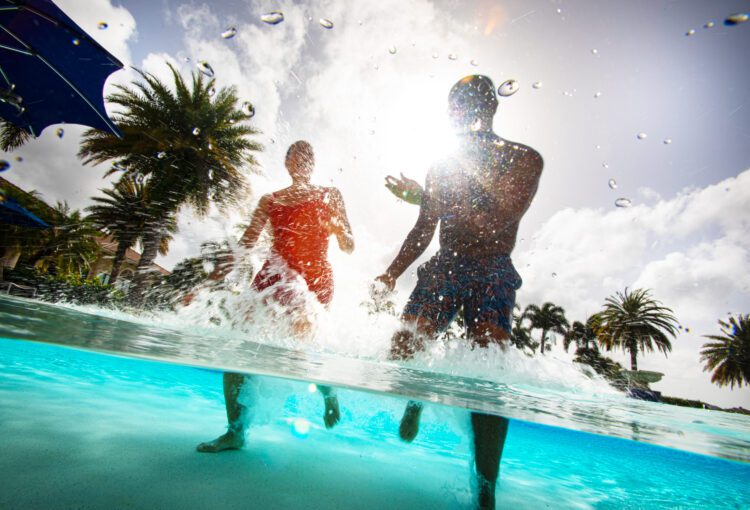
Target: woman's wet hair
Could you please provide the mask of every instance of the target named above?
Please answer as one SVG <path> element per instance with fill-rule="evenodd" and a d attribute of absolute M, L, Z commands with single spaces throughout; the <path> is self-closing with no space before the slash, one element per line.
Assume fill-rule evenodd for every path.
<path fill-rule="evenodd" d="M 310 161 L 314 161 L 314 152 L 311 144 L 304 140 L 300 140 L 291 144 L 288 149 L 286 155 L 287 160 L 293 153 L 300 151 L 304 158 Z"/>
<path fill-rule="evenodd" d="M 467 122 L 471 122 L 478 117 L 483 116 L 493 116 L 497 109 L 498 103 L 493 82 L 489 77 L 482 75 L 470 75 L 461 79 L 452 87 L 448 97 L 449 107 L 454 116 L 464 118 Z"/>

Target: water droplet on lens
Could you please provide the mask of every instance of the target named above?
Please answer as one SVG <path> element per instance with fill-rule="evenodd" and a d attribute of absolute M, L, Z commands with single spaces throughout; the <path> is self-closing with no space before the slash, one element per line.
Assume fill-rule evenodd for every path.
<path fill-rule="evenodd" d="M 691 36 L 695 34 L 695 30 L 693 29 L 691 29 L 687 31 L 685 35 L 687 36 Z"/>
<path fill-rule="evenodd" d="M 99 22 L 97 26 L 99 30 L 104 30 L 108 28 L 108 23 L 101 21 L 103 22 Z"/>
<path fill-rule="evenodd" d="M 630 207 L 632 204 L 631 200 L 627 198 L 618 198 L 615 202 L 616 207 L 625 208 Z"/>
<path fill-rule="evenodd" d="M 164 159 L 166 157 L 166 153 L 162 151 L 162 152 L 157 153 L 157 158 L 160 159 Z"/>
<path fill-rule="evenodd" d="M 271 12 L 261 15 L 261 21 L 271 25 L 275 25 L 280 23 L 284 20 L 284 16 L 282 12 L 278 11 L 271 11 Z"/>
<path fill-rule="evenodd" d="M 245 101 L 242 105 L 242 111 L 243 113 L 251 118 L 255 115 L 255 109 L 253 105 L 249 102 Z"/>
<path fill-rule="evenodd" d="M 16 156 L 15 160 L 18 162 L 22 162 L 23 161 L 23 157 L 19 156 Z"/>
<path fill-rule="evenodd" d="M 191 61 L 190 57 L 184 57 L 184 62 L 189 62 Z"/>
<path fill-rule="evenodd" d="M 220 34 L 223 39 L 230 39 L 234 37 L 237 33 L 237 29 L 234 27 L 230 27 Z"/>
<path fill-rule="evenodd" d="M 594 148 L 598 150 L 601 149 L 601 145 L 596 144 L 598 145 L 594 146 L 596 147 Z"/>
<path fill-rule="evenodd" d="M 9 162 L 5 160 L 0 160 L 0 172 L 2 172 L 6 171 L 11 168 L 11 166 Z"/>
<path fill-rule="evenodd" d="M 55 133 L 58 138 L 63 138 L 64 134 L 64 129 L 62 128 L 58 128 Z"/>
<path fill-rule="evenodd" d="M 557 277 L 557 273 L 554 272 L 551 274 L 552 278 L 556 278 Z"/>
<path fill-rule="evenodd" d="M 704 26 L 704 28 L 709 29 L 709 28 L 713 28 L 715 25 L 716 24 L 712 21 L 708 21 Z"/>
<path fill-rule="evenodd" d="M 397 48 L 395 46 L 391 46 L 388 50 L 390 54 L 392 54 L 393 55 L 397 53 Z"/>
<path fill-rule="evenodd" d="M 537 89 L 541 89 L 543 85 L 541 81 L 537 81 L 532 84 L 532 88 Z"/>
<path fill-rule="evenodd" d="M 325 18 L 321 18 L 319 21 L 320 24 L 323 28 L 331 30 L 334 26 L 333 22 L 330 20 Z"/>
<path fill-rule="evenodd" d="M 215 87 L 210 87 L 207 92 L 209 97 L 213 97 L 214 96 L 216 91 Z"/>
<path fill-rule="evenodd" d="M 198 66 L 200 72 L 205 75 L 209 77 L 214 77 L 214 73 L 215 74 L 213 69 L 209 63 L 205 61 L 199 61 Z"/>
<path fill-rule="evenodd" d="M 457 55 L 453 53 L 449 53 L 448 55 L 448 59 L 451 60 L 455 60 L 457 59 Z"/>
<path fill-rule="evenodd" d="M 738 13 L 729 16 L 725 19 L 724 24 L 728 26 L 733 26 L 742 23 L 746 22 L 750 19 L 747 13 Z"/>
<path fill-rule="evenodd" d="M 478 66 L 479 64 L 477 60 L 472 59 L 470 62 L 471 65 L 474 66 Z"/>
<path fill-rule="evenodd" d="M 668 138 L 663 141 L 663 144 L 668 145 L 672 143 L 672 140 L 669 138 Z"/>
<path fill-rule="evenodd" d="M 435 53 L 432 54 L 432 58 L 434 59 L 438 59 L 439 58 L 439 54 L 435 52 Z"/>
<path fill-rule="evenodd" d="M 195 137 L 196 136 L 200 134 L 200 128 L 196 127 L 194 129 L 193 127 L 192 133 Z"/>
<path fill-rule="evenodd" d="M 637 134 L 637 138 L 640 140 L 643 140 L 647 138 L 647 134 L 643 132 Z"/>
<path fill-rule="evenodd" d="M 213 178 L 214 174 L 213 169 L 209 169 L 208 172 L 208 178 L 209 180 L 213 180 Z"/>
<path fill-rule="evenodd" d="M 596 92 L 593 97 L 596 98 L 602 97 L 601 96 L 601 92 Z"/>
<path fill-rule="evenodd" d="M 516 93 L 520 87 L 517 81 L 513 79 L 509 79 L 503 83 L 498 87 L 498 94 L 503 97 L 507 97 L 512 95 Z"/>
<path fill-rule="evenodd" d="M 597 55 L 598 54 L 598 50 L 595 48 L 590 50 L 593 55 Z"/>
<path fill-rule="evenodd" d="M 606 162 L 603 162 L 602 165 L 602 167 L 606 169 L 610 167 L 609 166 Z"/>
<path fill-rule="evenodd" d="M 139 184 L 143 184 L 145 177 L 142 173 L 138 172 L 134 177 L 134 179 L 135 183 Z"/>
<path fill-rule="evenodd" d="M 610 180 L 609 178 L 608 184 L 609 188 L 614 190 L 615 189 L 618 187 L 616 180 L 611 178 Z"/>
<path fill-rule="evenodd" d="M 443 301 L 444 300 L 444 296 L 443 295 L 439 295 L 438 297 L 439 301 Z"/>
<path fill-rule="evenodd" d="M 556 11 L 557 14 L 561 14 L 562 13 L 562 9 L 561 8 L 557 8 Z"/>
<path fill-rule="evenodd" d="M 72 39 L 72 44 L 76 46 L 79 46 L 80 44 L 80 39 L 76 38 Z"/>

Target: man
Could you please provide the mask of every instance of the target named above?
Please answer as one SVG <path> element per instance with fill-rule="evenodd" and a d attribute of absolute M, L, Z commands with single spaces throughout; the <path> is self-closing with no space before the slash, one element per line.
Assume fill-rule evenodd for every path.
<path fill-rule="evenodd" d="M 337 188 L 313 185 L 310 181 L 314 166 L 314 154 L 312 146 L 307 141 L 297 141 L 289 147 L 284 164 L 292 180 L 291 186 L 263 196 L 253 214 L 251 222 L 239 243 L 248 249 L 254 247 L 264 229 L 268 226 L 273 240 L 270 255 L 253 280 L 251 288 L 282 307 L 290 320 L 295 336 L 302 341 L 311 334 L 312 325 L 304 293 L 308 291 L 323 305 L 328 305 L 333 297 L 333 273 L 327 258 L 329 236 L 335 236 L 342 251 L 350 254 L 354 248 L 354 241 L 341 194 Z M 250 410 L 239 400 L 242 387 L 252 378 L 240 374 L 224 373 L 224 391 L 229 430 L 214 440 L 198 444 L 198 451 L 211 453 L 240 448 L 244 445 Z M 327 428 L 333 427 L 341 419 L 338 401 L 332 387 L 318 386 L 324 397 L 324 423 Z M 223 279 L 232 269 L 232 260 L 216 268 L 208 278 L 215 281 Z M 301 277 L 308 289 L 300 289 L 294 282 Z M 192 298 L 191 294 L 183 301 L 187 305 Z"/>
<path fill-rule="evenodd" d="M 424 341 L 445 330 L 462 307 L 469 338 L 479 348 L 494 344 L 504 346 L 510 337 L 512 309 L 521 280 L 512 263 L 510 255 L 515 245 L 518 227 L 536 192 L 543 165 L 541 155 L 530 147 L 502 139 L 493 132 L 492 124 L 498 103 L 492 81 L 485 76 L 473 75 L 464 78 L 454 85 L 449 94 L 449 115 L 459 137 L 459 147 L 456 153 L 430 168 L 423 191 L 408 190 L 411 197 L 420 196 L 420 211 L 418 219 L 389 268 L 377 279 L 392 290 L 398 277 L 421 255 L 432 240 L 436 227 L 440 224 L 440 251 L 418 269 L 418 283 L 401 315 L 406 327 L 392 338 L 391 357 L 405 360 L 424 347 Z M 496 480 L 508 425 L 507 419 L 479 413 L 471 413 L 480 508 L 494 508 Z M 417 436 L 422 407 L 421 403 L 409 402 L 401 422 L 400 435 L 407 442 Z M 386 185 L 393 191 L 410 183 L 389 177 Z"/>

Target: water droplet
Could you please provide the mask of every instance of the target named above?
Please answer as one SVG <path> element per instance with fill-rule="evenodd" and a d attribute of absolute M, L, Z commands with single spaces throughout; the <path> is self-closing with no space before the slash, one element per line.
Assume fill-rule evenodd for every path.
<path fill-rule="evenodd" d="M 690 329 L 689 327 L 685 327 L 684 329 L 686 333 L 690 333 Z"/>
<path fill-rule="evenodd" d="M 193 127 L 192 133 L 195 137 L 196 136 L 200 134 L 200 128 L 196 127 L 194 129 Z"/>
<path fill-rule="evenodd" d="M 669 138 L 667 138 L 663 140 L 663 144 L 668 145 L 672 143 L 672 140 Z"/>
<path fill-rule="evenodd" d="M 215 74 L 213 69 L 209 63 L 205 61 L 199 61 L 198 66 L 200 72 L 205 75 L 211 78 L 215 76 L 213 75 Z"/>
<path fill-rule="evenodd" d="M 296 418 L 292 423 L 292 434 L 296 437 L 301 439 L 305 439 L 309 435 L 310 427 L 310 423 L 306 419 L 302 418 Z"/>
<path fill-rule="evenodd" d="M 97 24 L 98 29 L 103 30 L 107 29 L 108 27 L 108 23 L 102 21 Z"/>
<path fill-rule="evenodd" d="M 439 301 L 443 301 L 444 300 L 444 296 L 443 295 L 439 295 L 438 297 Z"/>
<path fill-rule="evenodd" d="M 207 93 L 209 97 L 213 97 L 214 96 L 216 91 L 215 87 L 210 87 L 207 92 Z"/>
<path fill-rule="evenodd" d="M 397 48 L 394 46 L 390 46 L 388 50 L 390 54 L 395 55 L 397 52 Z"/>
<path fill-rule="evenodd" d="M 593 96 L 594 98 L 598 98 L 602 96 L 601 92 L 596 92 Z"/>
<path fill-rule="evenodd" d="M 598 50 L 596 48 L 594 48 L 590 50 L 593 55 L 597 55 L 598 54 Z"/>
<path fill-rule="evenodd" d="M 750 19 L 747 13 L 738 13 L 729 16 L 725 19 L 724 24 L 728 26 L 733 26 L 742 23 L 746 22 Z"/>
<path fill-rule="evenodd" d="M 250 102 L 246 101 L 242 104 L 242 111 L 243 113 L 251 118 L 254 117 L 255 113 L 255 108 Z"/>
<path fill-rule="evenodd" d="M 308 391 L 311 393 L 315 393 L 317 390 L 318 389 L 316 384 L 312 383 L 311 382 L 308 386 Z"/>
<path fill-rule="evenodd" d="M 557 277 L 557 273 L 554 272 L 551 274 L 552 278 L 556 278 Z"/>
<path fill-rule="evenodd" d="M 260 18 L 262 22 L 272 25 L 276 25 L 284 21 L 284 16 L 282 12 L 278 11 L 272 11 L 262 15 Z"/>
<path fill-rule="evenodd" d="M 597 150 L 601 149 L 601 145 L 598 145 L 598 143 L 595 147 L 596 151 Z"/>
<path fill-rule="evenodd" d="M 142 173 L 138 172 L 134 177 L 134 180 L 136 184 L 143 184 L 145 177 Z"/>
<path fill-rule="evenodd" d="M 78 38 L 73 38 L 72 40 L 72 44 L 75 46 L 79 46 L 80 44 L 80 39 Z"/>
<path fill-rule="evenodd" d="M 230 39 L 234 37 L 237 33 L 237 31 L 236 27 L 230 27 L 221 33 L 221 37 L 224 39 Z"/>
<path fill-rule="evenodd" d="M 23 161 L 23 157 L 21 156 L 16 156 L 15 160 L 18 162 L 22 162 Z"/>
<path fill-rule="evenodd" d="M 449 53 L 448 55 L 448 59 L 451 60 L 455 60 L 457 59 L 457 55 L 453 53 Z"/>
<path fill-rule="evenodd" d="M 184 62 L 186 62 L 186 63 L 191 61 L 190 57 L 184 57 Z"/>
<path fill-rule="evenodd" d="M 609 178 L 608 184 L 609 188 L 615 190 L 613 189 L 617 189 L 618 186 L 616 180 L 612 178 L 610 180 Z"/>
<path fill-rule="evenodd" d="M 691 36 L 695 34 L 695 30 L 693 29 L 691 29 L 687 31 L 685 35 L 687 36 Z"/>
<path fill-rule="evenodd" d="M 55 133 L 58 138 L 63 138 L 64 134 L 64 129 L 62 128 L 58 128 Z"/>
<path fill-rule="evenodd" d="M 602 166 L 603 168 L 608 169 L 609 167 L 608 163 L 604 162 L 603 161 Z"/>
<path fill-rule="evenodd" d="M 209 169 L 207 175 L 209 180 L 213 180 L 214 174 L 214 173 L 213 169 Z"/>
<path fill-rule="evenodd" d="M 162 152 L 157 153 L 157 158 L 160 159 L 164 159 L 166 157 L 166 153 L 162 151 Z"/>
<path fill-rule="evenodd" d="M 334 23 L 330 20 L 325 18 L 320 18 L 319 22 L 322 27 L 326 29 L 331 29 L 334 27 Z"/>
<path fill-rule="evenodd" d="M 556 11 L 557 14 L 561 14 L 562 13 L 562 9 L 561 8 L 557 8 Z"/>
<path fill-rule="evenodd" d="M 704 28 L 709 29 L 714 27 L 715 25 L 716 24 L 712 21 L 708 21 L 704 26 Z"/>
<path fill-rule="evenodd" d="M 637 138 L 640 140 L 643 140 L 647 138 L 647 134 L 643 132 L 641 132 L 637 134 Z"/>
<path fill-rule="evenodd" d="M 11 166 L 9 162 L 5 160 L 0 160 L 0 172 L 2 172 L 6 171 L 11 168 Z"/>
<path fill-rule="evenodd" d="M 434 59 L 438 59 L 439 58 L 439 54 L 436 52 L 432 54 L 432 58 Z"/>
<path fill-rule="evenodd" d="M 477 60 L 473 59 L 470 62 L 471 65 L 474 66 L 478 66 L 479 64 Z"/>
<path fill-rule="evenodd" d="M 537 81 L 532 84 L 532 88 L 537 89 L 541 89 L 543 85 L 544 84 L 540 81 Z"/>
<path fill-rule="evenodd" d="M 627 198 L 618 198 L 615 202 L 616 207 L 625 208 L 630 207 L 632 204 L 631 200 Z"/>
<path fill-rule="evenodd" d="M 513 79 L 507 80 L 498 87 L 498 94 L 503 97 L 507 97 L 512 95 L 516 93 L 520 87 L 517 81 Z"/>

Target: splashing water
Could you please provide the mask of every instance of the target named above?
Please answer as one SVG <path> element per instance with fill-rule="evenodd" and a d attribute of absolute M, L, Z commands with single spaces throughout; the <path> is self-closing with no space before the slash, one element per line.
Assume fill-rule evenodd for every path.
<path fill-rule="evenodd" d="M 198 64 L 198 68 L 201 73 L 210 78 L 213 78 L 215 74 L 214 70 L 210 64 L 208 62 L 204 61 L 199 61 Z"/>
<path fill-rule="evenodd" d="M 513 79 L 509 79 L 502 83 L 498 88 L 498 95 L 504 97 L 508 97 L 514 94 L 519 90 L 520 86 L 517 81 Z"/>
<path fill-rule="evenodd" d="M 261 21 L 267 24 L 272 25 L 276 25 L 284 21 L 284 14 L 279 11 L 272 11 L 264 14 L 260 17 Z"/>
<path fill-rule="evenodd" d="M 319 19 L 319 24 L 324 28 L 329 30 L 334 28 L 334 24 L 331 20 L 324 18 Z"/>
<path fill-rule="evenodd" d="M 221 33 L 221 37 L 224 39 L 230 39 L 234 37 L 237 33 L 237 31 L 236 27 L 230 27 Z"/>
<path fill-rule="evenodd" d="M 624 198 L 619 198 L 615 201 L 615 205 L 620 208 L 626 208 L 631 206 L 632 204 L 631 200 L 623 197 Z"/>

